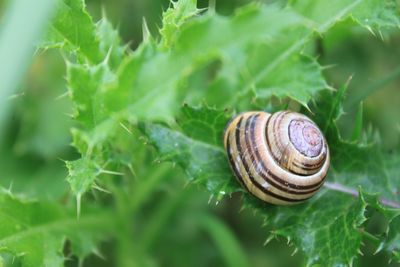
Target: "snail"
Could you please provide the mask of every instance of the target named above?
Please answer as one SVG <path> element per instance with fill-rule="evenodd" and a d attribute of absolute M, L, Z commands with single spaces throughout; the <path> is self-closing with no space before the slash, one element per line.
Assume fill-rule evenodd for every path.
<path fill-rule="evenodd" d="M 330 165 L 330 158 L 328 145 L 322 133 L 316 124 L 304 115 L 289 111 L 281 111 L 273 114 L 255 111 L 242 113 L 232 119 L 226 127 L 224 135 L 224 143 L 230 165 L 236 177 L 243 187 L 256 197 L 266 202 L 279 205 L 289 205 L 299 203 L 312 197 L 319 189 L 323 183 Z"/>

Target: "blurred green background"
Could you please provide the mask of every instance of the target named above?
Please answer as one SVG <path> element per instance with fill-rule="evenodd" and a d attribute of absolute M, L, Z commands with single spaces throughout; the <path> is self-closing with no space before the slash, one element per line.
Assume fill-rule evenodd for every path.
<path fill-rule="evenodd" d="M 286 240 L 272 241 L 266 246 L 262 246 L 270 229 L 262 226 L 260 219 L 249 211 L 240 211 L 240 196 L 235 196 L 216 205 L 205 192 L 194 187 L 183 188 L 184 174 L 177 168 L 172 170 L 165 164 L 156 164 L 152 158 L 147 170 L 142 170 L 140 175 L 145 176 L 150 173 L 169 177 L 160 181 L 157 189 L 140 209 L 139 216 L 132 219 L 138 227 L 134 228 L 139 232 L 142 225 L 151 225 L 153 229 L 140 245 L 133 235 L 131 241 L 139 253 L 143 252 L 146 264 L 157 266 L 225 266 L 229 257 L 235 258 L 233 251 L 237 249 L 243 253 L 251 266 L 304 266 L 303 258 L 300 252 L 292 256 L 293 248 L 286 246 Z M 27 50 L 35 54 L 24 61 L 25 66 L 20 66 L 19 79 L 15 81 L 15 89 L 2 105 L 8 109 L 1 127 L 2 137 L 0 156 L 0 185 L 17 193 L 23 192 L 33 198 L 62 201 L 69 193 L 65 178 L 67 174 L 63 161 L 77 158 L 77 154 L 69 144 L 71 140 L 69 129 L 74 125 L 71 119 L 71 103 L 65 95 L 65 65 L 61 54 L 56 51 L 35 51 L 29 44 Z M 386 150 L 399 146 L 400 110 L 400 36 L 398 32 L 385 35 L 385 41 L 345 20 L 322 38 L 315 40 L 316 48 L 315 54 L 323 65 L 331 66 L 324 72 L 328 81 L 334 88 L 341 85 L 352 75 L 345 115 L 340 124 L 343 135 L 347 137 L 358 106 L 354 105 L 358 99 L 368 96 L 364 102 L 364 125 L 379 132 Z M 142 40 L 142 17 L 146 18 L 152 34 L 156 36 L 161 24 L 161 14 L 169 5 L 169 0 L 86 0 L 87 7 L 96 22 L 104 13 L 118 29 L 123 39 L 134 50 Z M 104 259 L 94 255 L 85 262 L 85 266 L 115 266 L 118 255 L 112 241 L 102 244 L 101 250 Z M 388 259 L 382 253 L 374 257 L 372 249 L 366 246 L 363 251 L 365 255 L 358 264 L 362 266 L 384 266 Z M 230 15 L 235 8 L 251 1 L 237 0 L 217 0 L 216 11 L 223 15 Z M 13 0 L 0 2 L 0 34 L 4 33 L 4 29 L 8 22 Z M 217 242 L 221 239 L 233 238 L 237 241 L 224 240 L 227 244 L 240 245 L 236 249 Z M 13 66 L 6 66 L 0 57 L 1 69 L 7 71 Z M 25 1 L 25 5 L 31 5 L 34 11 L 36 7 L 36 1 Z M 207 7 L 209 2 L 200 0 L 200 7 Z M 76 266 L 77 262 L 72 259 L 67 265 Z M 19 54 L 17 45 L 11 54 Z"/>

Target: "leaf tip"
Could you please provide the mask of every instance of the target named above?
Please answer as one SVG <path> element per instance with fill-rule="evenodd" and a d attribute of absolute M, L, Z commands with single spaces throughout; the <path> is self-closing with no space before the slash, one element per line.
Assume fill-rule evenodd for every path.
<path fill-rule="evenodd" d="M 272 240 L 274 237 L 274 235 L 272 234 L 270 235 L 269 235 L 265 241 L 264 240 L 263 246 L 265 246 L 269 244 Z"/>
<path fill-rule="evenodd" d="M 145 17 L 143 17 L 142 20 L 142 30 L 143 38 L 143 42 L 149 42 L 151 38 L 151 34 Z"/>

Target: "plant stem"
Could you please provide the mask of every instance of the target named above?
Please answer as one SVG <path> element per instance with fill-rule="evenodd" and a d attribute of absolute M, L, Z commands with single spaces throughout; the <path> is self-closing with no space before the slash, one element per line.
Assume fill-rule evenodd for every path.
<path fill-rule="evenodd" d="M 358 197 L 359 196 L 359 192 L 355 189 L 350 187 L 347 187 L 339 183 L 325 182 L 324 185 L 324 187 L 330 190 L 341 192 L 347 194 L 348 194 L 354 197 Z M 400 203 L 383 198 L 379 198 L 381 199 L 379 200 L 382 205 L 392 208 L 395 208 L 400 209 Z"/>
<path fill-rule="evenodd" d="M 172 170 L 170 164 L 162 164 L 154 167 L 154 169 L 148 172 L 146 179 L 142 181 L 139 185 L 137 185 L 132 196 L 129 196 L 129 214 L 135 214 L 145 201 L 150 197 L 152 193 L 157 187 L 161 180 L 165 178 L 167 173 Z"/>
<path fill-rule="evenodd" d="M 209 3 L 209 9 L 211 13 L 215 13 L 216 7 L 216 0 L 210 0 Z"/>
<path fill-rule="evenodd" d="M 186 200 L 192 191 L 188 190 L 183 190 L 170 196 L 158 206 L 149 221 L 144 227 L 141 232 L 142 232 L 140 239 L 137 242 L 141 244 L 140 247 L 143 251 L 143 253 L 150 251 L 150 250 L 161 234 L 166 231 L 168 221 L 170 220 L 174 213 L 178 212 L 179 206 L 186 202 Z"/>

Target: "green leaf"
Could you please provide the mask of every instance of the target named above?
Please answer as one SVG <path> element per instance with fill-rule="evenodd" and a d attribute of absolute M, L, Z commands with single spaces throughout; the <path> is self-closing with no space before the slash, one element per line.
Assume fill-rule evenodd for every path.
<path fill-rule="evenodd" d="M 215 16 L 206 16 L 202 19 L 194 20 L 190 23 L 183 25 L 182 33 L 177 37 L 175 50 L 168 52 L 161 51 L 153 42 L 145 43 L 134 53 L 125 58 L 115 73 L 109 71 L 105 62 L 93 66 L 69 64 L 68 79 L 70 89 L 78 111 L 78 119 L 90 128 L 115 114 L 123 114 L 133 120 L 137 118 L 170 120 L 176 111 L 182 96 L 182 89 L 179 85 L 181 80 L 186 76 L 202 62 L 213 60 L 220 53 L 235 47 L 266 38 L 271 38 L 282 30 L 294 24 L 298 19 L 291 13 L 274 8 L 257 8 L 253 6 L 244 9 L 231 19 Z M 223 31 L 229 33 L 229 38 L 221 38 L 218 32 Z M 236 41 L 236 35 L 241 35 L 240 43 Z M 192 37 L 193 32 L 204 33 Z M 276 23 L 278 17 L 286 19 Z M 263 27 L 264 23 L 271 24 L 268 28 Z M 253 32 L 258 27 L 260 32 Z M 193 42 L 193 38 L 197 38 L 197 42 Z M 96 79 L 91 79 L 94 75 Z"/>
<path fill-rule="evenodd" d="M 66 166 L 68 170 L 69 174 L 68 175 L 67 180 L 71 187 L 72 192 L 79 197 L 91 188 L 100 172 L 99 172 L 98 168 L 94 162 L 86 158 L 82 158 L 75 161 L 70 161 L 66 162 Z"/>
<path fill-rule="evenodd" d="M 306 56 L 298 55 L 293 55 L 278 66 L 274 70 L 270 72 L 268 76 L 261 80 L 256 84 L 255 95 L 259 98 L 268 99 L 274 96 L 281 98 L 288 97 L 297 101 L 301 104 L 306 107 L 310 99 L 318 92 L 329 87 L 326 83 L 322 75 L 322 69 L 315 59 L 312 59 Z M 261 53 L 255 52 L 255 57 L 267 58 L 262 51 L 270 51 L 264 48 L 259 52 Z"/>
<path fill-rule="evenodd" d="M 59 47 L 64 47 L 64 49 L 72 51 L 78 50 L 80 54 L 84 56 L 84 58 L 93 63 L 98 63 L 103 58 L 99 49 L 99 42 L 96 36 L 96 30 L 92 19 L 85 9 L 85 5 L 83 0 L 64 0 L 59 2 L 58 10 L 50 27 L 49 31 L 40 46 L 44 48 Z"/>
<path fill-rule="evenodd" d="M 22 267 L 53 266 L 64 266 L 65 257 L 63 254 L 63 249 L 66 238 L 71 241 L 73 254 L 81 258 L 85 257 L 95 249 L 94 244 L 105 237 L 106 234 L 110 231 L 112 223 L 108 216 L 92 214 L 88 213 L 78 221 L 75 217 L 65 211 L 65 207 L 61 207 L 54 203 L 36 202 L 19 199 L 9 194 L 2 192 L 0 195 L 0 219 L 2 223 L 0 230 L 0 246 L 3 251 L 7 251 L 16 256 Z"/>
<path fill-rule="evenodd" d="M 204 185 L 219 201 L 223 195 L 243 191 L 232 175 L 222 143 L 223 130 L 230 116 L 224 111 L 207 107 L 195 108 L 184 105 L 177 117 L 177 126 L 172 123 L 184 98 L 197 103 L 205 99 L 215 99 L 219 107 L 228 105 L 238 109 L 251 107 L 248 96 L 255 96 L 256 100 L 271 101 L 272 96 L 292 99 L 307 107 L 318 93 L 329 87 L 323 77 L 321 67 L 310 53 L 315 32 L 322 35 L 341 20 L 352 17 L 364 26 L 377 28 L 398 25 L 393 15 L 397 12 L 391 1 L 343 0 L 333 2 L 291 1 L 284 10 L 276 6 L 248 5 L 238 10 L 234 15 L 226 17 L 210 12 L 199 17 L 195 2 L 188 0 L 175 3 L 165 12 L 160 43 L 148 37 L 134 53 L 124 52 L 116 35 L 108 23 L 94 25 L 80 2 L 75 1 L 72 9 L 83 25 L 82 30 L 88 39 L 74 39 L 69 34 L 75 23 L 59 30 L 57 38 L 63 37 L 76 52 L 77 60 L 68 66 L 68 84 L 76 109 L 77 120 L 81 123 L 79 130 L 74 130 L 74 144 L 82 155 L 82 159 L 67 163 L 72 191 L 79 196 L 95 185 L 99 167 L 113 160 L 116 166 L 122 162 L 108 156 L 127 152 L 128 148 L 120 143 L 122 129 L 128 129 L 122 122 L 140 123 L 141 129 L 158 152 L 160 159 L 173 162 L 182 167 L 189 181 Z M 398 201 L 396 179 L 389 179 L 389 170 L 384 163 L 385 155 L 369 138 L 364 142 L 352 142 L 342 139 L 336 124 L 343 112 L 344 86 L 337 93 L 323 92 L 318 102 L 311 106 L 318 124 L 325 132 L 331 150 L 332 166 L 328 179 L 331 184 L 310 201 L 291 208 L 271 206 L 259 202 L 245 193 L 244 199 L 245 207 L 257 210 L 273 230 L 272 237 L 284 237 L 306 256 L 308 265 L 336 266 L 352 264 L 358 253 L 365 233 L 362 228 L 366 221 L 365 210 L 370 203 L 365 201 L 362 194 L 358 199 L 354 199 L 358 185 L 367 192 L 381 192 L 381 197 L 391 201 Z M 211 86 L 197 89 L 195 98 L 187 86 L 194 74 L 203 69 L 211 70 L 206 82 Z M 381 237 L 383 248 L 398 256 L 398 233 L 392 229 L 398 225 L 395 220 L 385 237 Z M 61 13 L 55 21 L 72 18 L 72 13 Z M 169 123 L 172 127 L 152 122 L 156 120 Z M 363 131 L 357 128 L 357 135 Z M 218 69 L 212 69 L 214 63 Z"/>
<path fill-rule="evenodd" d="M 169 18 L 165 21 L 166 27 L 174 21 L 176 29 L 182 28 L 177 36 L 173 50 L 166 52 L 158 48 L 154 42 L 146 42 L 134 53 L 125 58 L 115 71 L 109 68 L 108 59 L 98 64 L 68 64 L 68 72 L 67 79 L 72 98 L 76 107 L 76 117 L 87 130 L 74 131 L 74 143 L 85 158 L 91 158 L 91 152 L 97 148 L 102 150 L 104 141 L 115 135 L 113 130 L 120 119 L 114 119 L 114 117 L 126 116 L 132 120 L 139 118 L 170 120 L 175 113 L 182 97 L 182 88 L 179 83 L 196 68 L 221 56 L 225 53 L 230 53 L 251 43 L 267 40 L 279 35 L 283 30 L 293 26 L 301 20 L 296 15 L 290 12 L 276 7 L 250 6 L 243 9 L 231 18 L 207 15 L 195 20 L 182 24 L 184 20 L 193 15 L 194 9 L 193 2 L 182 2 L 168 12 Z M 108 26 L 99 24 L 98 30 L 105 41 L 100 42 L 100 50 L 105 51 L 104 47 L 119 46 L 118 42 L 111 45 L 108 35 L 104 33 L 104 28 L 108 28 L 108 34 L 112 34 Z M 88 190 L 88 185 L 93 185 L 94 178 L 93 174 L 86 185 L 72 190 L 80 194 Z M 309 93 L 296 93 L 292 92 L 293 97 L 299 96 L 299 101 L 305 102 Z M 211 135 L 214 140 L 214 144 L 220 140 L 219 135 L 223 134 L 220 126 L 219 130 Z M 104 162 L 98 156 L 96 164 L 101 167 Z M 69 181 L 81 180 L 81 178 L 74 179 L 70 172 Z M 77 51 L 84 57 L 88 57 L 84 51 Z M 314 86 L 307 86 L 307 90 L 314 90 Z M 319 77 L 314 83 L 321 83 Z M 270 27 L 263 27 L 267 23 Z M 225 32 L 223 37 L 220 33 Z M 241 38 L 237 39 L 240 34 Z"/>
<path fill-rule="evenodd" d="M 184 133 L 158 124 L 148 123 L 142 124 L 141 128 L 148 138 L 151 144 L 157 148 L 161 160 L 171 161 L 181 166 L 185 171 L 190 182 L 205 184 L 211 193 L 220 198 L 226 194 L 232 193 L 238 189 L 232 177 L 224 149 L 222 148 L 223 130 L 228 121 L 230 116 L 227 112 L 205 107 L 199 108 L 194 108 L 186 105 L 181 108 L 181 114 L 179 117 L 178 122 Z"/>
<path fill-rule="evenodd" d="M 172 46 L 176 40 L 176 38 L 183 24 L 189 19 L 197 15 L 201 10 L 197 8 L 197 0 L 181 0 L 176 2 L 172 1 L 170 2 L 172 6 L 167 9 L 163 14 L 163 23 L 162 21 L 163 27 L 159 30 L 162 37 L 162 47 L 168 48 Z"/>
<path fill-rule="evenodd" d="M 182 93 L 183 89 L 180 85 L 185 78 L 198 68 L 221 57 L 226 53 L 232 53 L 237 49 L 255 42 L 261 42 L 279 35 L 283 30 L 294 25 L 300 21 L 293 13 L 273 7 L 259 7 L 252 5 L 243 9 L 231 18 L 207 15 L 183 24 L 181 32 L 177 37 L 174 47 L 171 51 L 162 51 L 151 43 L 142 45 L 136 52 L 125 60 L 118 72 L 118 81 L 110 91 L 118 95 L 112 98 L 112 103 L 121 103 L 119 109 L 127 109 L 130 116 L 134 118 L 168 120 L 177 112 L 177 108 L 183 99 Z M 263 27 L 266 23 L 270 27 Z M 120 96 L 116 102 L 114 98 Z M 220 32 L 226 33 L 222 36 Z"/>
<path fill-rule="evenodd" d="M 125 113 L 134 118 L 142 118 L 170 120 L 180 102 L 183 98 L 179 83 L 195 69 L 207 62 L 214 60 L 223 54 L 251 43 L 263 41 L 272 38 L 277 35 L 283 30 L 294 25 L 299 22 L 299 18 L 293 13 L 273 7 L 264 7 L 250 6 L 240 11 L 232 18 L 207 15 L 187 23 L 182 23 L 197 12 L 193 1 L 186 1 L 174 4 L 175 8 L 167 11 L 168 17 L 165 22 L 165 30 L 174 24 L 176 39 L 173 51 L 167 52 L 155 46 L 153 42 L 145 43 L 134 53 L 124 59 L 116 72 L 116 79 L 114 83 L 100 91 L 104 98 L 98 101 L 101 106 L 100 111 L 104 110 L 104 117 L 111 112 L 118 112 Z M 91 53 L 101 50 L 105 53 L 104 47 L 111 47 L 110 42 L 106 45 L 102 44 L 108 40 L 104 34 L 99 36 L 106 40 L 99 43 L 94 35 L 96 31 L 91 19 L 83 9 L 83 5 L 77 0 L 65 3 L 72 6 L 70 12 L 76 12 L 73 16 L 62 9 L 54 22 L 55 27 L 72 16 L 80 18 L 84 23 L 80 34 L 90 36 L 88 43 L 82 44 L 78 42 L 81 38 L 71 41 L 74 47 L 79 47 L 78 55 L 89 58 L 92 62 L 97 63 L 101 57 Z M 86 77 L 78 77 L 69 79 L 70 87 L 75 92 L 83 88 L 84 94 L 95 93 L 92 88 L 96 85 L 101 88 L 102 79 L 98 77 L 92 81 L 86 80 L 97 70 L 87 71 Z M 87 102 L 82 104 L 82 109 L 86 109 L 88 114 L 83 116 L 93 117 L 93 108 L 96 104 Z M 64 35 L 68 35 L 71 27 L 58 29 Z M 101 34 L 106 26 L 100 24 L 97 31 Z M 80 69 L 91 69 L 97 66 L 81 66 Z M 166 30 L 163 37 L 168 39 L 169 35 Z M 219 32 L 226 32 L 223 37 Z M 97 102 L 97 97 L 94 97 L 93 102 Z M 266 23 L 270 27 L 263 27 Z M 181 31 L 177 35 L 178 27 Z M 112 46 L 118 46 L 118 42 Z M 84 80 L 78 84 L 81 78 Z M 238 40 L 237 36 L 242 36 Z"/>
<path fill-rule="evenodd" d="M 384 251 L 388 252 L 391 257 L 397 262 L 400 263 L 400 209 L 391 209 L 386 207 L 382 205 L 378 195 L 369 194 L 365 192 L 361 192 L 362 198 L 365 204 L 382 214 L 387 221 L 387 226 L 385 230 L 381 233 L 380 240 L 376 237 L 375 237 L 379 242 L 376 248 L 375 254 Z"/>
<path fill-rule="evenodd" d="M 290 208 L 265 204 L 259 202 L 249 198 L 245 200 L 244 207 L 249 208 L 255 208 L 259 215 L 264 218 L 266 224 L 270 225 L 273 229 L 267 243 L 271 238 L 282 237 L 287 239 L 288 244 L 295 245 L 294 254 L 298 249 L 304 252 L 307 259 L 307 266 L 312 266 L 316 264 L 323 266 L 351 266 L 359 251 L 362 239 L 362 235 L 358 229 L 366 219 L 364 215 L 366 205 L 360 201 L 355 200 L 348 196 L 335 192 L 331 192 L 324 189 L 320 193 L 305 203 Z"/>
<path fill-rule="evenodd" d="M 243 207 L 257 210 L 267 224 L 274 229 L 271 233 L 271 237 L 282 237 L 286 238 L 295 245 L 296 249 L 304 252 L 307 258 L 308 265 L 319 264 L 323 266 L 350 265 L 358 255 L 364 235 L 361 230 L 366 219 L 364 214 L 367 205 L 360 199 L 352 198 L 358 192 L 352 188 L 362 184 L 364 188 L 371 191 L 382 190 L 382 196 L 392 199 L 394 190 L 389 191 L 388 178 L 382 179 L 385 172 L 383 163 L 375 158 L 379 154 L 371 153 L 376 147 L 371 146 L 365 147 L 339 140 L 337 134 L 335 139 L 328 139 L 332 152 L 332 170 L 329 180 L 345 185 L 343 191 L 327 186 L 331 190 L 323 189 L 313 198 L 304 203 L 290 208 L 274 206 L 263 203 L 246 194 Z M 183 107 L 186 116 L 181 116 L 177 123 L 183 128 L 190 129 L 179 132 L 160 125 L 147 124 L 144 130 L 150 141 L 157 149 L 162 160 L 169 160 L 177 163 L 184 169 L 188 176 L 196 182 L 204 184 L 207 178 L 206 185 L 211 194 L 221 196 L 221 191 L 228 193 L 241 190 L 229 169 L 221 144 L 215 143 L 213 138 L 217 125 L 223 129 L 222 123 L 216 124 L 206 115 L 217 112 L 208 108 L 195 108 Z M 330 132 L 332 127 L 337 130 L 335 123 L 342 111 L 342 101 L 345 90 L 345 85 L 333 99 L 326 96 L 334 94 L 325 94 L 324 100 L 330 104 L 330 108 L 325 106 L 326 118 L 331 118 L 328 123 Z M 203 124 L 197 123 L 193 118 L 203 118 Z M 351 194 L 342 194 L 347 190 L 354 190 Z M 211 182 L 219 186 L 209 186 Z M 215 113 L 214 117 L 219 118 Z"/>
<path fill-rule="evenodd" d="M 112 69 L 117 68 L 123 59 L 127 49 L 127 47 L 123 46 L 122 41 L 117 30 L 115 30 L 112 24 L 108 20 L 105 16 L 96 24 L 96 34 L 99 41 L 99 48 L 102 55 L 107 55 L 106 60 Z"/>
<path fill-rule="evenodd" d="M 28 162 L 33 165 L 26 164 L 26 162 L 21 162 L 21 158 L 13 156 L 15 157 L 9 157 L 0 161 L 0 168 L 4 173 L 1 180 L 1 187 L 8 188 L 12 188 L 12 191 L 17 194 L 23 194 L 24 196 L 40 200 L 53 200 L 58 199 L 67 193 L 69 189 L 68 185 L 65 183 L 64 179 L 66 172 L 62 162 L 58 160 L 54 162 L 55 161 L 48 162 L 48 165 L 42 166 L 37 166 L 37 163 L 33 162 Z M 47 188 L 44 193 L 43 188 Z"/>
<path fill-rule="evenodd" d="M 399 181 L 398 168 L 399 165 L 398 154 L 390 155 L 386 155 L 373 140 L 367 140 L 370 144 L 366 144 L 361 140 L 348 141 L 342 139 L 339 133 L 336 123 L 344 113 L 343 108 L 343 102 L 347 85 L 342 87 L 337 94 L 326 93 L 321 96 L 322 101 L 316 104 L 318 115 L 316 119 L 325 125 L 326 133 L 332 156 L 332 167 L 330 179 L 336 181 L 337 185 L 346 185 L 342 189 L 349 191 L 351 187 L 355 187 L 362 186 L 361 198 L 365 207 L 370 206 L 376 209 L 386 217 L 389 223 L 385 234 L 375 238 L 381 243 L 377 248 L 377 252 L 386 249 L 394 259 L 398 261 L 398 253 L 400 245 L 400 241 L 398 235 L 397 217 L 399 213 L 400 204 L 399 206 L 398 185 Z M 355 126 L 359 131 L 358 135 L 361 135 L 361 126 Z M 366 233 L 367 237 L 371 234 Z M 374 193 L 377 195 L 370 195 Z"/>
<path fill-rule="evenodd" d="M 304 1 L 297 0 L 293 0 L 288 3 L 292 7 L 297 11 L 313 21 L 316 25 L 316 29 L 320 32 L 326 31 L 330 26 L 339 21 L 351 17 L 361 25 L 371 29 L 375 29 L 378 30 L 382 28 L 392 27 L 396 27 L 400 26 L 399 11 L 395 0 L 358 0 L 354 1 L 348 0 L 341 0 L 333 2 L 319 1 L 317 2 L 308 0 Z"/>
<path fill-rule="evenodd" d="M 361 25 L 370 29 L 374 29 L 379 31 L 383 28 L 398 27 L 400 24 L 400 13 L 398 3 L 394 0 L 385 0 L 381 1 L 377 0 L 364 0 L 362 4 L 357 7 L 352 15 L 355 20 Z M 373 10 L 373 12 L 370 11 Z"/>
<path fill-rule="evenodd" d="M 337 122 L 344 113 L 343 108 L 343 103 L 348 84 L 340 88 L 336 94 L 329 92 L 322 93 L 320 99 L 313 109 L 314 113 L 318 115 L 313 118 L 324 131 L 330 148 L 331 160 L 332 165 L 330 175 L 331 180 L 350 187 L 356 187 L 360 186 L 368 192 L 381 193 L 382 197 L 395 201 L 400 200 L 395 188 L 390 183 L 392 177 L 388 175 L 388 169 L 385 164 L 385 155 L 381 150 L 377 143 L 370 137 L 365 143 L 362 139 L 356 142 L 342 139 L 337 126 Z"/>
<path fill-rule="evenodd" d="M 298 64 L 293 65 L 293 60 L 296 60 L 304 47 L 311 41 L 314 35 L 312 30 L 306 27 L 297 25 L 284 36 L 274 39 L 270 44 L 262 46 L 260 50 L 264 53 L 254 53 L 254 59 L 247 59 L 249 52 L 237 51 L 234 52 L 235 59 L 228 56 L 223 59 L 232 64 L 222 68 L 218 82 L 216 87 L 228 87 L 230 93 L 241 91 L 240 94 L 245 95 L 250 89 L 255 91 L 255 94 L 262 98 L 275 94 L 279 97 L 288 96 L 306 106 L 307 103 L 316 92 L 327 87 L 321 75 L 321 69 L 315 62 L 313 67 L 306 65 L 302 66 Z M 363 25 L 361 21 L 370 19 L 374 21 L 373 17 L 379 13 L 382 5 L 385 1 L 360 1 L 341 0 L 334 3 L 309 1 L 289 1 L 288 6 L 313 21 L 313 25 L 308 25 L 322 34 L 336 23 L 350 16 L 355 17 Z M 295 76 L 291 77 L 296 83 L 298 91 L 290 87 L 290 92 L 280 91 L 279 89 L 288 89 L 288 79 L 279 80 L 275 79 L 276 73 L 280 74 L 282 69 Z M 386 1 L 392 4 L 386 4 L 384 9 L 387 13 L 394 14 L 399 12 L 395 9 L 396 5 L 394 1 Z M 390 20 L 390 25 L 395 26 L 400 24 L 392 23 L 394 15 L 387 15 L 388 18 L 382 19 L 382 23 L 374 23 L 378 26 L 383 26 L 385 19 Z M 252 70 L 250 66 L 256 62 L 260 62 L 258 66 Z M 275 87 L 262 88 L 264 83 L 271 84 Z M 362 18 L 359 10 L 368 10 L 370 13 L 364 13 Z M 233 97 L 229 104 L 237 102 L 237 98 Z M 376 5 L 380 8 L 375 10 Z"/>
<path fill-rule="evenodd" d="M 92 128 L 102 120 L 104 111 L 102 103 L 98 103 L 98 98 L 102 97 L 97 95 L 101 94 L 100 88 L 105 84 L 110 82 L 113 78 L 112 74 L 109 69 L 107 64 L 103 63 L 94 66 L 73 64 L 74 63 L 68 63 L 67 67 L 67 79 L 71 97 L 76 108 L 76 119 L 88 128 Z"/>
<path fill-rule="evenodd" d="M 177 122 L 181 128 L 183 133 L 193 139 L 197 140 L 213 145 L 222 147 L 223 143 L 222 141 L 223 139 L 224 129 L 226 125 L 228 120 L 231 118 L 231 114 L 226 110 L 222 112 L 222 111 L 206 107 L 192 107 L 188 105 L 184 105 L 181 109 L 181 111 L 177 119 Z"/>
<path fill-rule="evenodd" d="M 385 174 L 391 179 L 388 179 L 388 186 L 392 195 L 393 196 L 397 196 L 397 198 L 388 196 L 389 198 L 390 199 L 399 202 L 400 198 L 398 193 L 400 190 L 400 174 L 399 170 L 400 166 L 400 157 L 398 148 L 394 152 L 386 154 L 383 155 L 383 162 L 382 162 L 385 169 Z"/>
<path fill-rule="evenodd" d="M 219 198 L 219 197 L 237 190 L 237 187 L 232 178 L 224 150 L 221 147 L 206 143 L 202 141 L 188 137 L 178 131 L 171 130 L 164 126 L 149 123 L 142 126 L 143 130 L 149 139 L 150 143 L 156 147 L 160 156 L 160 160 L 170 161 L 175 163 L 183 168 L 189 181 L 194 183 L 205 184 L 208 189 Z"/>
<path fill-rule="evenodd" d="M 318 196 L 303 204 L 291 208 L 271 206 L 260 202 L 246 195 L 245 202 L 245 208 L 251 208 L 257 210 L 274 229 L 273 236 L 282 236 L 291 240 L 297 247 L 305 252 L 309 260 L 309 264 L 320 263 L 324 266 L 330 266 L 336 264 L 348 264 L 352 262 L 359 249 L 362 237 L 353 233 L 362 223 L 365 219 L 363 214 L 365 209 L 364 205 L 354 201 L 351 197 L 323 190 Z M 152 144 L 154 144 L 163 160 L 169 160 L 177 163 L 184 168 L 185 172 L 197 182 L 207 181 L 207 188 L 213 195 L 221 195 L 221 188 L 230 188 L 222 190 L 226 193 L 241 191 L 240 187 L 230 171 L 225 154 L 221 146 L 213 144 L 214 140 L 209 138 L 194 139 L 195 134 L 185 135 L 159 125 L 150 124 L 145 128 L 145 132 Z M 194 133 L 198 130 L 211 129 L 215 127 L 209 122 L 208 127 L 192 123 L 192 116 L 179 119 L 180 125 L 190 124 L 190 133 Z M 203 117 L 216 110 L 197 109 L 196 118 L 203 112 Z M 213 131 L 209 130 L 201 136 L 210 136 Z M 347 231 L 351 235 L 346 235 L 340 231 Z M 218 186 L 209 186 L 211 181 Z M 320 212 L 315 213 L 316 209 Z"/>

